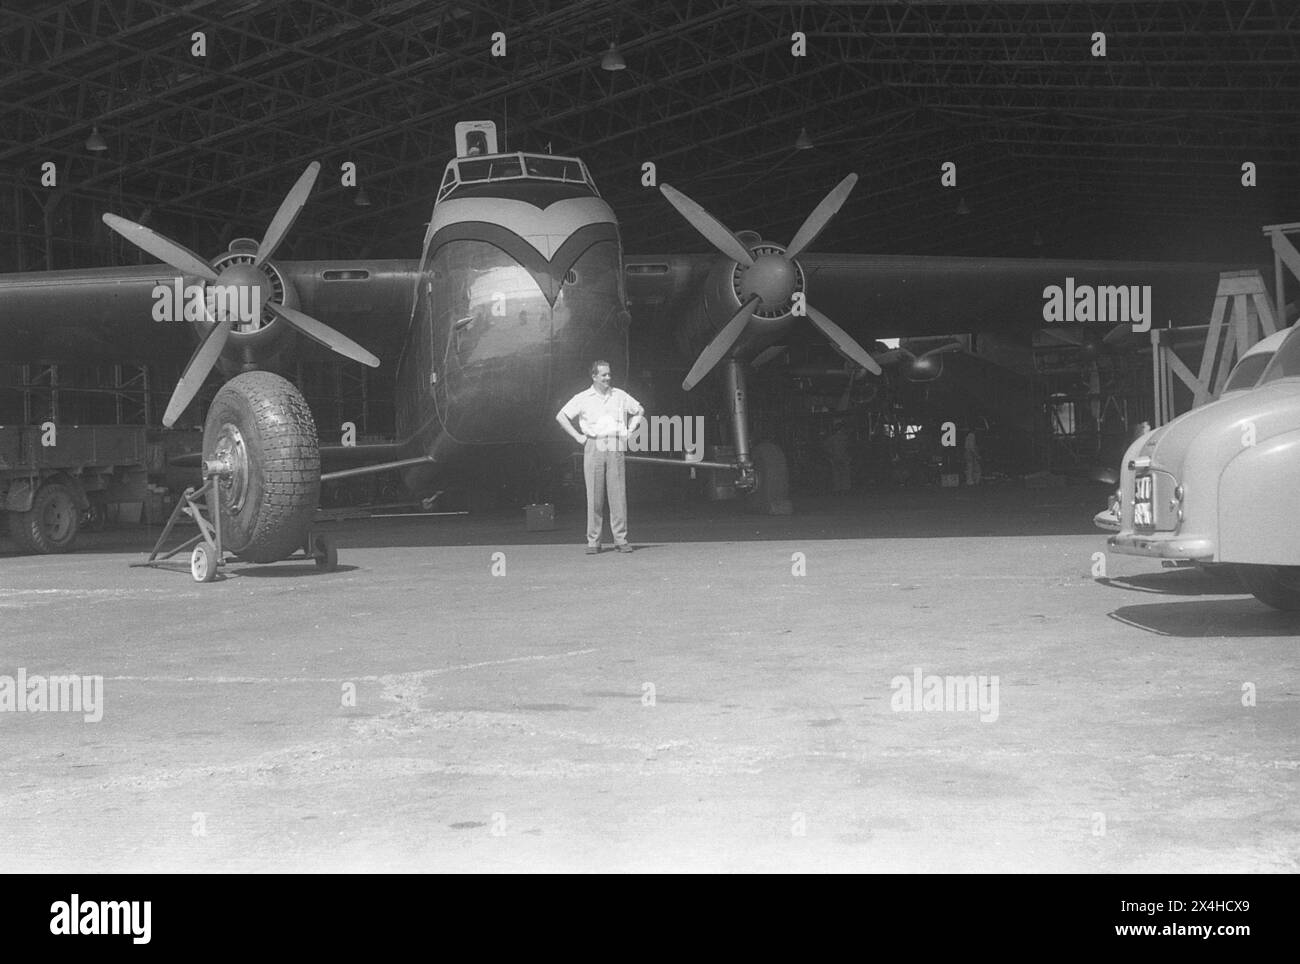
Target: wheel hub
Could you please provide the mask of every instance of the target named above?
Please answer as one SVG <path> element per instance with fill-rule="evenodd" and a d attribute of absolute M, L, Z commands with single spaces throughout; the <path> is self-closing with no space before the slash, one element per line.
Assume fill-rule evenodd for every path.
<path fill-rule="evenodd" d="M 70 499 L 63 495 L 59 495 L 49 501 L 42 514 L 41 524 L 51 539 L 57 542 L 66 538 L 72 526 L 75 509 Z"/>
<path fill-rule="evenodd" d="M 223 501 L 230 511 L 237 512 L 241 509 L 247 496 L 249 459 L 244 439 L 238 428 L 230 423 L 224 423 L 217 438 L 211 460 L 222 464 L 218 483 Z"/>
<path fill-rule="evenodd" d="M 237 262 L 229 264 L 222 269 L 215 287 L 222 289 L 223 310 L 214 311 L 235 323 L 235 330 L 245 333 L 256 331 L 262 326 L 263 307 L 267 297 L 268 280 L 261 271 L 249 264 Z"/>

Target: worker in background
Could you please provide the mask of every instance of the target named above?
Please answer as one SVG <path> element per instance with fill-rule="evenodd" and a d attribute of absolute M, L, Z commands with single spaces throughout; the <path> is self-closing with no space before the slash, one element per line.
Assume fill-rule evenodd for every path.
<path fill-rule="evenodd" d="M 975 430 L 972 428 L 967 431 L 963 444 L 965 468 L 965 482 L 967 486 L 973 486 L 981 483 L 981 463 L 976 434 Z"/>
<path fill-rule="evenodd" d="M 851 470 L 850 437 L 847 427 L 841 419 L 836 422 L 833 430 L 823 442 L 823 446 L 830 460 L 831 470 L 831 493 L 841 494 L 849 492 L 851 488 Z"/>

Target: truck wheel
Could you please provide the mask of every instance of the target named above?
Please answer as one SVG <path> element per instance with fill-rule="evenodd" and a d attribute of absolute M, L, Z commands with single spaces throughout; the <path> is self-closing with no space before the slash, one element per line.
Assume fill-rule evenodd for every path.
<path fill-rule="evenodd" d="M 78 536 L 80 514 L 73 488 L 65 482 L 52 481 L 44 484 L 35 494 L 30 511 L 24 512 L 8 512 L 9 531 L 17 544 L 26 551 L 37 553 L 61 553 L 70 551 Z"/>
<path fill-rule="evenodd" d="M 1235 567 L 1241 584 L 1259 600 L 1276 609 L 1287 611 L 1300 611 L 1300 566 L 1247 565 L 1241 563 Z"/>
<path fill-rule="evenodd" d="M 754 489 L 747 497 L 747 508 L 752 512 L 771 515 L 792 515 L 792 507 L 789 497 L 789 476 L 787 463 L 781 448 L 774 443 L 765 441 L 754 445 L 751 456 L 755 468 L 756 482 Z"/>
<path fill-rule="evenodd" d="M 305 543 L 306 531 L 319 500 L 320 482 L 319 450 L 314 422 L 304 398 L 290 382 L 273 373 L 257 371 L 240 374 L 222 387 L 210 407 L 205 424 L 203 450 L 205 460 L 223 462 L 230 474 L 217 482 L 221 501 L 222 547 L 244 561 L 267 564 L 289 556 Z"/>

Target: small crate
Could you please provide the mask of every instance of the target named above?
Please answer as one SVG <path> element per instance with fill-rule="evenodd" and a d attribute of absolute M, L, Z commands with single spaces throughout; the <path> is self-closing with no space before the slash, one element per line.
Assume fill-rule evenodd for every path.
<path fill-rule="evenodd" d="M 555 517 L 554 504 L 533 504 L 525 506 L 525 522 L 527 531 L 550 531 L 555 529 Z"/>
<path fill-rule="evenodd" d="M 941 487 L 947 488 L 958 487 L 960 479 L 959 474 L 948 473 L 940 475 L 940 481 Z"/>

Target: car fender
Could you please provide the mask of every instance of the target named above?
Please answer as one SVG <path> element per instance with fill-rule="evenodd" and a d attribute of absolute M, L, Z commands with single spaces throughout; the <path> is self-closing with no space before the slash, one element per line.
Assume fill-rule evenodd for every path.
<path fill-rule="evenodd" d="M 1224 562 L 1281 565 L 1300 565 L 1300 536 L 1296 529 L 1296 520 L 1300 519 L 1300 428 L 1264 439 L 1244 448 L 1226 463 L 1219 481 L 1218 525 L 1219 529 L 1219 559 Z"/>

